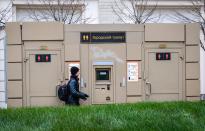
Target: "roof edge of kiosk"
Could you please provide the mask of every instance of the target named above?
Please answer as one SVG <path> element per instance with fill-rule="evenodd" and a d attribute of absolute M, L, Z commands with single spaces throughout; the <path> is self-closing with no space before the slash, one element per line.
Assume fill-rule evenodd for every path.
<path fill-rule="evenodd" d="M 19 22 L 6 22 L 6 27 L 5 25 L 6 29 L 5 27 L 6 32 L 7 36 L 6 34 L 7 40 L 7 44 L 20 44 L 22 43 L 21 38 L 21 27 L 20 29 L 21 23 Z"/>
<path fill-rule="evenodd" d="M 22 23 L 22 40 L 64 40 L 64 24 L 59 22 L 26 22 Z M 41 29 L 41 31 L 38 30 Z"/>
<path fill-rule="evenodd" d="M 151 24 L 145 24 L 145 41 L 173 41 L 171 42 L 176 41 L 176 42 L 181 41 L 181 42 L 185 41 L 185 24 L 168 23 L 151 23 L 153 24 L 149 23 Z"/>
<path fill-rule="evenodd" d="M 66 25 L 65 26 L 65 31 L 77 31 L 81 32 L 86 31 L 84 32 L 89 31 L 99 31 L 101 32 L 106 31 L 104 32 L 109 31 L 126 31 L 133 32 L 131 31 L 139 32 L 143 32 L 144 30 L 144 25 L 142 24 L 68 24 Z"/>

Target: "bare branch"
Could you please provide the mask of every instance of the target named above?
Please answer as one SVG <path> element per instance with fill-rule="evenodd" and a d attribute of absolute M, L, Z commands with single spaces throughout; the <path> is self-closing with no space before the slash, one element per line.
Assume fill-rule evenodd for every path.
<path fill-rule="evenodd" d="M 118 18 L 121 22 L 126 23 L 130 23 L 141 24 L 149 22 L 152 20 L 159 20 L 160 15 L 157 17 L 153 17 L 153 15 L 157 7 L 157 3 L 156 1 L 156 5 L 152 6 L 148 5 L 149 0 L 115 0 L 113 5 L 112 8 L 112 9 L 114 13 Z"/>
<path fill-rule="evenodd" d="M 177 22 L 191 23 L 196 22 L 194 23 L 199 23 L 200 25 L 201 31 L 203 35 L 203 38 L 201 38 L 200 43 L 201 46 L 204 51 L 205 51 L 205 45 L 204 47 L 205 37 L 205 0 L 191 0 L 192 7 L 183 7 L 183 11 L 181 11 L 175 10 L 175 15 L 171 17 L 172 19 L 173 20 Z M 203 10 L 201 9 L 202 7 L 203 9 Z"/>
<path fill-rule="evenodd" d="M 5 7 L 0 9 L 0 26 L 4 27 L 6 22 L 11 18 L 12 12 L 11 14 L 12 6 L 12 1 L 10 1 Z"/>
<path fill-rule="evenodd" d="M 37 21 L 58 21 L 67 24 L 79 23 L 83 21 L 82 16 L 83 15 L 85 10 L 84 9 L 86 5 L 84 0 L 38 0 L 38 1 L 40 4 L 38 6 L 31 2 L 33 0 L 27 0 L 28 2 L 27 2 L 29 6 L 28 6 L 31 13 L 30 14 L 30 18 Z M 85 18 L 88 19 L 90 18 Z M 85 22 L 84 20 L 83 22 Z"/>

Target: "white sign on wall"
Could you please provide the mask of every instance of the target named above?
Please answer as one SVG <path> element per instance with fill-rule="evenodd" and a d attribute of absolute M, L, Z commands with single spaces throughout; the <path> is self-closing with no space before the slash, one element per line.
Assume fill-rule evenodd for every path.
<path fill-rule="evenodd" d="M 127 80 L 130 81 L 138 81 L 138 62 L 131 61 L 133 62 L 127 62 Z"/>

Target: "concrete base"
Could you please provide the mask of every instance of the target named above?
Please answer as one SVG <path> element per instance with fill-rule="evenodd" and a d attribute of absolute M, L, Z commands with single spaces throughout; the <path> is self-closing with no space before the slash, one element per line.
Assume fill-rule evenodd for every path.
<path fill-rule="evenodd" d="M 205 94 L 201 94 L 201 95 L 200 99 L 203 100 L 205 100 Z"/>

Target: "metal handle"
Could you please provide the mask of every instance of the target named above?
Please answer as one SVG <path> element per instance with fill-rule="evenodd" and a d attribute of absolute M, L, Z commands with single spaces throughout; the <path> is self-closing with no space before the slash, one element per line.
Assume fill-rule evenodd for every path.
<path fill-rule="evenodd" d="M 150 82 L 146 82 L 147 85 L 149 85 L 149 96 L 152 92 L 152 87 Z"/>
<path fill-rule="evenodd" d="M 182 55 L 180 55 L 180 59 L 183 60 L 184 60 L 184 56 Z"/>
<path fill-rule="evenodd" d="M 24 57 L 24 62 L 26 62 L 30 59 L 27 57 L 25 59 Z"/>

